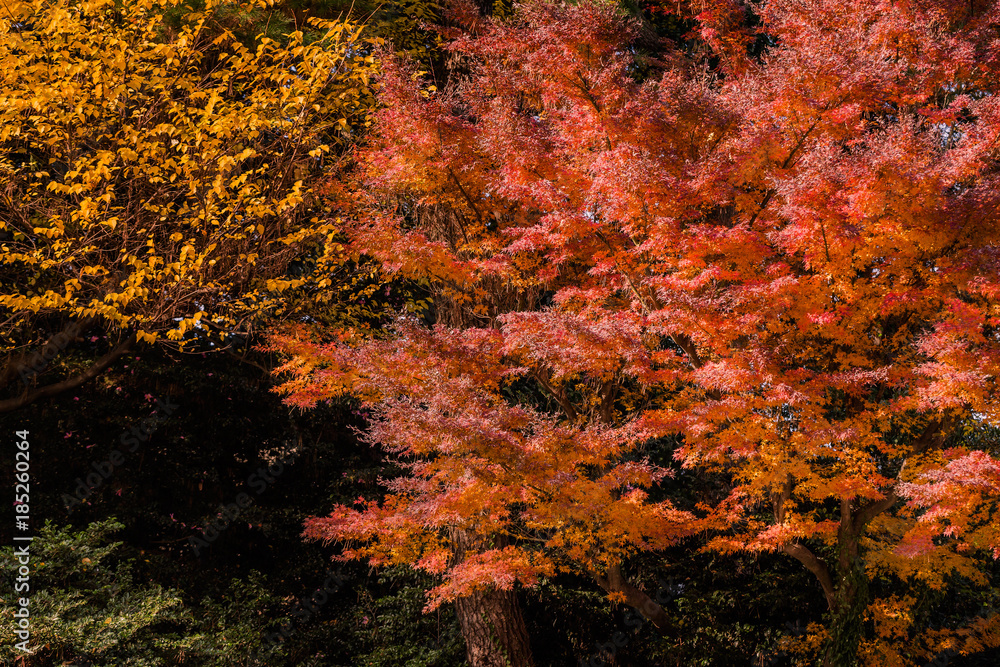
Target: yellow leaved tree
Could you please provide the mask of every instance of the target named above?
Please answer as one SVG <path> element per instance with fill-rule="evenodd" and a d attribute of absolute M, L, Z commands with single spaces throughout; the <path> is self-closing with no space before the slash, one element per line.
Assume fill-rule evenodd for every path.
<path fill-rule="evenodd" d="M 311 19 L 309 37 L 297 30 L 280 43 L 261 35 L 248 47 L 216 20 L 220 8 L 232 11 L 233 3 L 206 2 L 200 11 L 185 10 L 180 0 L 11 1 L 0 9 L 0 350 L 6 357 L 0 381 L 6 387 L 20 375 L 25 381 L 0 402 L 0 412 L 10 411 L 41 397 L 75 387 L 93 378 L 136 343 L 176 346 L 246 331 L 264 315 L 282 312 L 282 293 L 305 281 L 287 270 L 298 255 L 312 247 L 337 247 L 328 242 L 335 232 L 328 215 L 313 205 L 313 188 L 371 108 L 370 80 L 376 65 L 358 24 Z M 107 346 L 93 354 L 93 364 L 40 384 L 38 350 L 64 345 L 88 326 L 106 333 Z M 336 265 L 343 258 L 326 250 L 319 264 Z M 180 25 L 168 28 L 163 16 L 180 12 Z M 242 4 L 249 9 L 272 4 L 262 1 Z"/>

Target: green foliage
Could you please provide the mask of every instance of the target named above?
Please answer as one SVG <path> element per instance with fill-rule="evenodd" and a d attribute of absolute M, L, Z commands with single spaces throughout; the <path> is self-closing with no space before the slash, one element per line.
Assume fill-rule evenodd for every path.
<path fill-rule="evenodd" d="M 372 667 L 442 667 L 461 664 L 464 657 L 464 646 L 453 608 L 439 609 L 434 615 L 423 615 L 422 610 L 426 602 L 424 591 L 430 583 L 430 577 L 416 574 L 408 568 L 394 567 L 379 573 L 378 583 L 385 593 L 378 597 L 368 590 L 363 591 L 353 613 L 355 632 L 361 644 L 357 663 Z"/>
<path fill-rule="evenodd" d="M 429 28 L 441 21 L 442 5 L 434 0 L 398 0 L 388 4 L 374 17 L 371 25 L 373 33 L 389 42 L 395 52 L 405 54 L 423 65 L 428 65 L 440 55 L 438 50 L 441 44 L 440 36 Z"/>
<path fill-rule="evenodd" d="M 30 646 L 38 649 L 31 662 L 38 665 L 58 664 L 61 660 L 79 661 L 102 667 L 125 665 L 148 667 L 174 664 L 172 660 L 190 650 L 203 639 L 199 634 L 191 634 L 192 619 L 176 590 L 138 582 L 133 575 L 133 559 L 122 556 L 122 542 L 108 542 L 109 535 L 125 527 L 113 518 L 90 524 L 85 530 L 76 531 L 47 522 L 39 531 L 30 548 L 32 563 L 30 602 L 32 636 Z M 14 614 L 16 599 L 5 595 L 0 613 L 0 641 L 4 658 L 11 661 L 24 654 L 14 649 Z M 11 547 L 0 550 L 0 563 L 6 576 L 12 579 L 17 565 Z"/>

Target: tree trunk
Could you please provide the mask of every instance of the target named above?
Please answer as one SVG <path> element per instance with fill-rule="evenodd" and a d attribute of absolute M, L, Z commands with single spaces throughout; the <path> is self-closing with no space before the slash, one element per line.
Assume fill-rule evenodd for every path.
<path fill-rule="evenodd" d="M 839 546 L 840 550 L 838 562 L 838 583 L 829 612 L 829 620 L 827 624 L 829 636 L 824 649 L 822 667 L 856 667 L 858 663 L 858 652 L 862 638 L 864 616 L 868 602 L 868 578 L 860 553 L 858 536 L 854 534 L 842 535 Z"/>
<path fill-rule="evenodd" d="M 527 631 L 515 592 L 492 589 L 455 601 L 457 614 L 466 646 L 469 664 L 473 667 L 534 667 Z"/>
<path fill-rule="evenodd" d="M 875 517 L 891 508 L 898 500 L 895 489 L 890 488 L 883 497 L 855 508 L 851 498 L 842 498 L 840 523 L 837 542 L 838 552 L 835 578 L 828 564 L 811 552 L 805 545 L 794 543 L 783 544 L 782 550 L 798 560 L 818 578 L 828 603 L 827 623 L 828 637 L 822 652 L 822 667 L 857 667 L 858 653 L 864 632 L 864 617 L 869 601 L 868 579 L 861 547 L 861 539 L 866 527 Z M 791 495 L 792 479 L 790 475 L 783 491 L 775 496 L 775 518 L 778 525 L 784 521 L 784 504 Z M 926 441 L 921 448 L 921 452 L 931 444 L 932 430 L 929 426 L 920 440 Z"/>
<path fill-rule="evenodd" d="M 471 667 L 534 667 L 528 632 L 520 609 L 515 591 L 492 588 L 478 591 L 455 602 L 457 615 L 466 647 L 468 661 Z M 452 529 L 450 533 L 455 561 L 460 562 L 468 552 L 478 550 L 487 546 L 486 540 L 479 536 L 460 529 Z"/>

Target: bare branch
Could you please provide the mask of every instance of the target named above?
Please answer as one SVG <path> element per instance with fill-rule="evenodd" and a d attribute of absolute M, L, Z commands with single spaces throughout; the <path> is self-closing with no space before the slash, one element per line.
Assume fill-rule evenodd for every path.
<path fill-rule="evenodd" d="M 23 407 L 39 399 L 53 396 L 78 387 L 101 374 L 105 370 L 116 360 L 129 351 L 133 343 L 133 338 L 128 338 L 117 346 L 110 352 L 99 359 L 84 372 L 66 379 L 26 393 L 19 397 L 0 400 L 0 413 L 10 412 Z"/>

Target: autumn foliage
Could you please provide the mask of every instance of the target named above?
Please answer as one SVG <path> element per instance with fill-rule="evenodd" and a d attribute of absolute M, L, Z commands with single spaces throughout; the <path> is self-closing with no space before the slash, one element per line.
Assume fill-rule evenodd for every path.
<path fill-rule="evenodd" d="M 248 47 L 217 21 L 221 3 L 209 2 L 196 12 L 176 0 L 51 2 L 6 2 L 0 28 L 0 303 L 2 350 L 24 350 L 71 322 L 95 324 L 114 340 L 182 346 L 196 328 L 217 341 L 234 332 L 249 332 L 263 315 L 281 311 L 283 291 L 302 282 L 287 278 L 288 265 L 311 242 L 323 242 L 331 232 L 314 201 L 313 189 L 331 155 L 346 144 L 348 124 L 361 124 L 372 100 L 368 84 L 374 60 L 361 51 L 360 27 L 344 21 L 312 21 L 309 44 L 302 30 L 291 33 L 284 43 L 265 37 Z M 169 31 L 164 16 L 173 13 L 175 21 Z"/>
<path fill-rule="evenodd" d="M 717 3 L 700 10 L 667 2 L 689 29 L 656 42 L 643 22 L 606 3 L 525 3 L 507 20 L 490 20 L 464 4 L 452 7 L 447 31 L 454 75 L 443 85 L 425 80 L 403 60 L 384 59 L 376 134 L 359 154 L 354 207 L 341 222 L 356 254 L 375 257 L 389 273 L 430 286 L 436 323 L 401 317 L 377 337 L 343 332 L 334 344 L 320 344 L 300 332 L 286 335 L 289 402 L 303 406 L 341 396 L 354 396 L 370 412 L 369 440 L 398 457 L 408 473 L 387 483 L 387 495 L 309 522 L 307 536 L 350 542 L 344 557 L 411 565 L 442 575 L 428 607 L 489 587 L 505 589 L 560 572 L 587 573 L 614 598 L 648 610 L 646 594 L 621 574 L 626 559 L 709 530 L 714 551 L 785 552 L 814 574 L 831 613 L 799 646 L 831 664 L 912 664 L 948 647 L 967 652 L 1000 644 L 997 623 L 985 620 L 957 633 L 924 633 L 912 624 L 912 598 L 876 599 L 868 589 L 876 576 L 939 589 L 956 574 L 984 584 L 979 563 L 1000 553 L 994 505 L 1000 482 L 995 442 L 968 436 L 998 422 L 1000 247 L 1000 6 L 995 2 L 775 2 L 759 4 Z M 713 505 L 677 508 L 654 492 L 669 470 L 649 462 L 649 451 L 678 441 L 673 456 L 685 472 L 728 479 L 728 496 Z M 473 552 L 456 553 L 456 530 L 482 536 Z M 653 621 L 667 631 L 669 616 L 660 608 Z"/>

